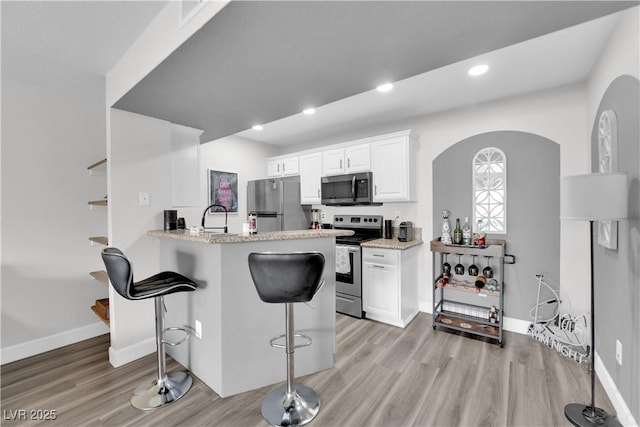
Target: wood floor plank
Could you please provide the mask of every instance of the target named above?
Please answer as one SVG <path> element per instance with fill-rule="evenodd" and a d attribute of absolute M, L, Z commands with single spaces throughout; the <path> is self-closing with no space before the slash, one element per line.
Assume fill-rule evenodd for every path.
<path fill-rule="evenodd" d="M 393 389 L 388 390 L 388 394 L 383 401 L 365 422 L 364 425 L 377 426 L 404 426 L 413 424 L 433 382 L 437 375 L 439 369 L 433 366 L 424 364 L 414 360 L 410 360 L 395 385 Z"/>
<path fill-rule="evenodd" d="M 553 425 L 553 417 L 549 410 L 551 406 L 546 378 L 546 371 L 512 361 L 510 364 L 509 387 L 509 395 L 507 417 L 507 425 L 530 426 L 548 426 Z"/>
<path fill-rule="evenodd" d="M 475 365 L 468 364 L 449 357 L 438 369 L 438 373 L 435 378 L 423 403 L 415 419 L 415 425 L 426 426 L 456 426 L 460 424 L 463 407 L 468 398 L 468 394 L 471 383 L 472 373 L 475 369 Z"/>
<path fill-rule="evenodd" d="M 562 412 L 566 403 L 587 403 L 590 399 L 589 369 L 568 360 L 524 335 L 505 333 L 505 347 L 501 348 L 489 340 L 432 328 L 430 315 L 421 313 L 404 329 L 377 322 L 340 315 L 336 317 L 336 362 L 334 368 L 299 378 L 298 382 L 314 388 L 321 397 L 320 413 L 311 426 L 395 426 L 470 425 L 497 426 L 528 425 L 545 426 L 568 425 Z M 137 410 L 130 405 L 131 394 L 139 385 L 152 380 L 155 374 L 155 355 L 150 355 L 118 368 L 113 368 L 108 361 L 109 336 L 99 337 L 2 366 L 1 407 L 4 415 L 15 414 L 17 410 L 48 409 L 57 411 L 57 419 L 52 421 L 3 419 L 2 426 L 137 426 L 268 426 L 261 414 L 262 399 L 276 384 L 223 399 L 196 377 L 189 393 L 174 404 L 149 412 Z M 601 385 L 596 382 L 596 403 L 611 413 L 615 412 Z M 183 370 L 180 365 L 168 357 L 168 370 Z"/>

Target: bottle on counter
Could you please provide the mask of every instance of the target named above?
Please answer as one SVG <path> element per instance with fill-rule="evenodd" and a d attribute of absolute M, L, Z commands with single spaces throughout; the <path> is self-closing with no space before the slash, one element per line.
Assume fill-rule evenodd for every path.
<path fill-rule="evenodd" d="M 456 224 L 453 235 L 453 243 L 458 245 L 462 244 L 462 230 L 460 226 L 460 220 L 458 217 L 456 220 Z"/>
<path fill-rule="evenodd" d="M 452 244 L 451 227 L 449 221 L 449 216 L 450 212 L 447 210 L 443 210 L 442 214 L 443 220 L 441 226 L 441 240 L 443 244 Z"/>
<path fill-rule="evenodd" d="M 470 246 L 472 243 L 472 235 L 471 226 L 469 222 L 469 217 L 465 217 L 463 226 L 462 227 L 462 244 L 465 245 Z"/>
<path fill-rule="evenodd" d="M 483 223 L 483 221 L 479 219 L 477 222 L 477 226 L 475 230 L 474 231 L 473 240 L 473 244 L 477 246 L 485 246 L 486 242 L 486 237 L 484 228 Z"/>
<path fill-rule="evenodd" d="M 257 214 L 253 213 L 249 213 L 248 217 L 249 227 L 249 235 L 253 235 L 257 234 Z"/>

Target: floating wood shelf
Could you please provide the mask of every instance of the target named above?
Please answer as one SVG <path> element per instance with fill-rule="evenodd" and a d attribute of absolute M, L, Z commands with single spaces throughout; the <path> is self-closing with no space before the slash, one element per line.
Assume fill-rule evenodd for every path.
<path fill-rule="evenodd" d="M 106 198 L 98 200 L 90 201 L 87 203 L 92 206 L 106 206 L 108 205 L 108 201 Z"/>
<path fill-rule="evenodd" d="M 107 160 L 106 158 L 88 166 L 87 169 L 87 170 L 91 170 L 103 165 L 106 164 Z"/>
<path fill-rule="evenodd" d="M 110 327 L 110 323 L 109 319 L 104 318 L 99 311 L 96 306 L 91 306 L 91 310 L 95 313 L 98 318 L 104 322 L 106 326 Z"/>
<path fill-rule="evenodd" d="M 94 237 L 89 237 L 89 239 L 92 243 L 99 244 L 103 245 L 108 246 L 108 238 L 103 236 L 96 236 Z"/>
<path fill-rule="evenodd" d="M 93 278 L 104 285 L 107 286 L 109 285 L 109 280 L 108 275 L 106 271 L 100 270 L 102 271 L 93 271 L 89 273 L 92 278 Z"/>

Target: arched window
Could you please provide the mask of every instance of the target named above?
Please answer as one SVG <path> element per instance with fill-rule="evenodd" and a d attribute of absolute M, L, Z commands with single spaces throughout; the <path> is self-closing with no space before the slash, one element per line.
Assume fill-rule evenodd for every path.
<path fill-rule="evenodd" d="M 473 171 L 473 225 L 475 228 L 480 220 L 483 229 L 487 233 L 506 234 L 506 161 L 506 157 L 503 151 L 494 147 L 488 147 L 481 150 L 474 156 L 472 165 Z"/>

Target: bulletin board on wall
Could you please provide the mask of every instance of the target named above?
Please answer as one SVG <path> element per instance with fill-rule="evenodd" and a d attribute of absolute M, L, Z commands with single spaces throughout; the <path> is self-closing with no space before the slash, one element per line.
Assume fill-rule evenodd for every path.
<path fill-rule="evenodd" d="M 208 170 L 209 192 L 209 205 L 216 204 L 224 206 L 227 209 L 228 213 L 238 213 L 238 174 L 233 172 L 228 172 L 213 170 Z M 223 209 L 213 207 L 209 210 L 208 214 L 224 213 Z"/>

